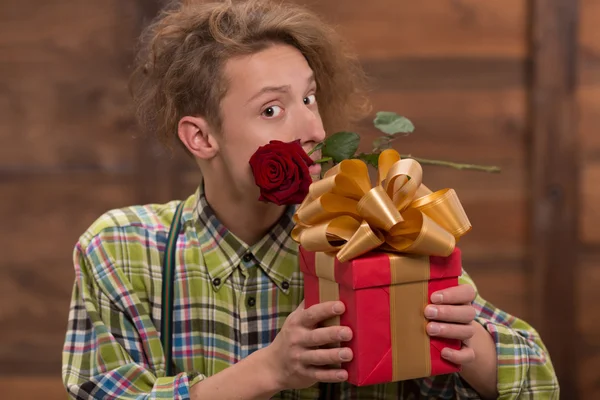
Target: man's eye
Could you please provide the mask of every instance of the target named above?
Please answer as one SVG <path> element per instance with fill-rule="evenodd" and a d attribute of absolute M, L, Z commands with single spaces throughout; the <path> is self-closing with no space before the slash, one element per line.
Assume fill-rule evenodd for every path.
<path fill-rule="evenodd" d="M 307 105 L 314 104 L 316 101 L 316 97 L 315 95 L 311 95 L 304 98 L 304 104 Z"/>
<path fill-rule="evenodd" d="M 277 106 L 272 106 L 265 109 L 262 114 L 266 117 L 271 118 L 278 116 L 282 111 L 281 107 Z"/>

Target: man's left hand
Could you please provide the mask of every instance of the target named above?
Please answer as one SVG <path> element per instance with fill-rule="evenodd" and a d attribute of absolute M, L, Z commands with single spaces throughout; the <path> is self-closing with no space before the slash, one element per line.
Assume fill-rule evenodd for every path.
<path fill-rule="evenodd" d="M 469 345 L 470 339 L 475 335 L 476 329 L 474 320 L 476 315 L 476 309 L 471 305 L 476 296 L 475 289 L 470 285 L 464 284 L 458 286 L 446 289 L 433 293 L 431 297 L 432 304 L 428 305 L 425 309 L 425 317 L 432 321 L 427 324 L 427 332 L 430 336 L 461 340 L 465 345 L 460 350 L 456 350 L 445 348 L 442 352 L 442 357 L 456 364 L 465 364 L 471 362 L 475 359 L 475 352 Z"/>

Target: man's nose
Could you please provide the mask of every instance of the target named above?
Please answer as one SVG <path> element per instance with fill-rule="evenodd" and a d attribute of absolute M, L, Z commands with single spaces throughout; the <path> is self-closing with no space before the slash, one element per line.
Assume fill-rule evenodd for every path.
<path fill-rule="evenodd" d="M 316 112 L 309 109 L 305 109 L 303 116 L 304 122 L 300 124 L 301 128 L 301 132 L 299 132 L 302 142 L 320 142 L 324 140 L 326 135 L 320 115 Z"/>

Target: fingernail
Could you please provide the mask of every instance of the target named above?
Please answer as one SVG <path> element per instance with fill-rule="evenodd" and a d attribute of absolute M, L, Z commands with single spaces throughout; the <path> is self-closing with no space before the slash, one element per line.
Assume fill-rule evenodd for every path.
<path fill-rule="evenodd" d="M 448 348 L 444 348 L 441 353 L 442 357 L 446 358 L 450 358 L 452 356 L 453 352 L 454 351 Z"/>
<path fill-rule="evenodd" d="M 440 331 L 440 325 L 436 323 L 430 323 L 428 327 L 428 331 L 430 335 L 437 335 Z"/>
<path fill-rule="evenodd" d="M 336 303 L 333 307 L 333 312 L 337 314 L 341 314 L 343 312 L 344 308 L 342 304 L 338 303 Z"/>
<path fill-rule="evenodd" d="M 435 304 L 439 304 L 442 303 L 443 299 L 443 295 L 440 293 L 436 293 L 431 296 L 431 302 Z"/>
<path fill-rule="evenodd" d="M 344 329 L 340 331 L 339 336 L 340 340 L 345 341 L 347 341 L 351 339 L 351 331 L 347 329 Z"/>
<path fill-rule="evenodd" d="M 341 380 L 345 380 L 346 378 L 346 373 L 343 371 L 341 371 L 336 374 L 337 379 Z"/>
<path fill-rule="evenodd" d="M 427 306 L 425 310 L 425 316 L 428 318 L 433 318 L 437 317 L 438 313 L 438 311 L 437 307 L 433 306 Z"/>
<path fill-rule="evenodd" d="M 351 352 L 347 350 L 344 349 L 339 352 L 339 356 L 342 361 L 349 361 L 352 357 Z"/>

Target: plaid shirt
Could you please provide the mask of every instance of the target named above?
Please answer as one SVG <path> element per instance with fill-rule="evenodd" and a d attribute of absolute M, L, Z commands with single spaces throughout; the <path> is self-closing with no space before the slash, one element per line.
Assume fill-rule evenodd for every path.
<path fill-rule="evenodd" d="M 179 373 L 173 377 L 165 377 L 165 360 L 160 338 L 162 258 L 171 221 L 178 201 L 162 205 L 137 206 L 110 211 L 99 218 L 81 237 L 74 250 L 75 280 L 63 353 L 63 381 L 71 397 L 77 399 L 189 399 L 190 387 L 206 377 L 213 375 L 271 343 L 288 315 L 296 308 L 303 298 L 303 280 L 297 263 L 297 245 L 290 237 L 293 209 L 289 210 L 263 239 L 253 246 L 247 246 L 219 223 L 200 189 L 185 201 L 177 247 L 174 298 L 173 358 Z M 477 321 L 485 326 L 496 342 L 498 358 L 498 388 L 500 399 L 540 397 L 558 399 L 558 385 L 549 356 L 536 331 L 526 323 L 496 308 L 478 296 L 474 303 L 478 312 Z M 317 385 L 308 389 L 281 392 L 276 399 L 352 399 L 480 398 L 457 373 L 427 378 L 358 388 L 346 383 Z M 461 281 L 474 284 L 464 272 Z"/>

